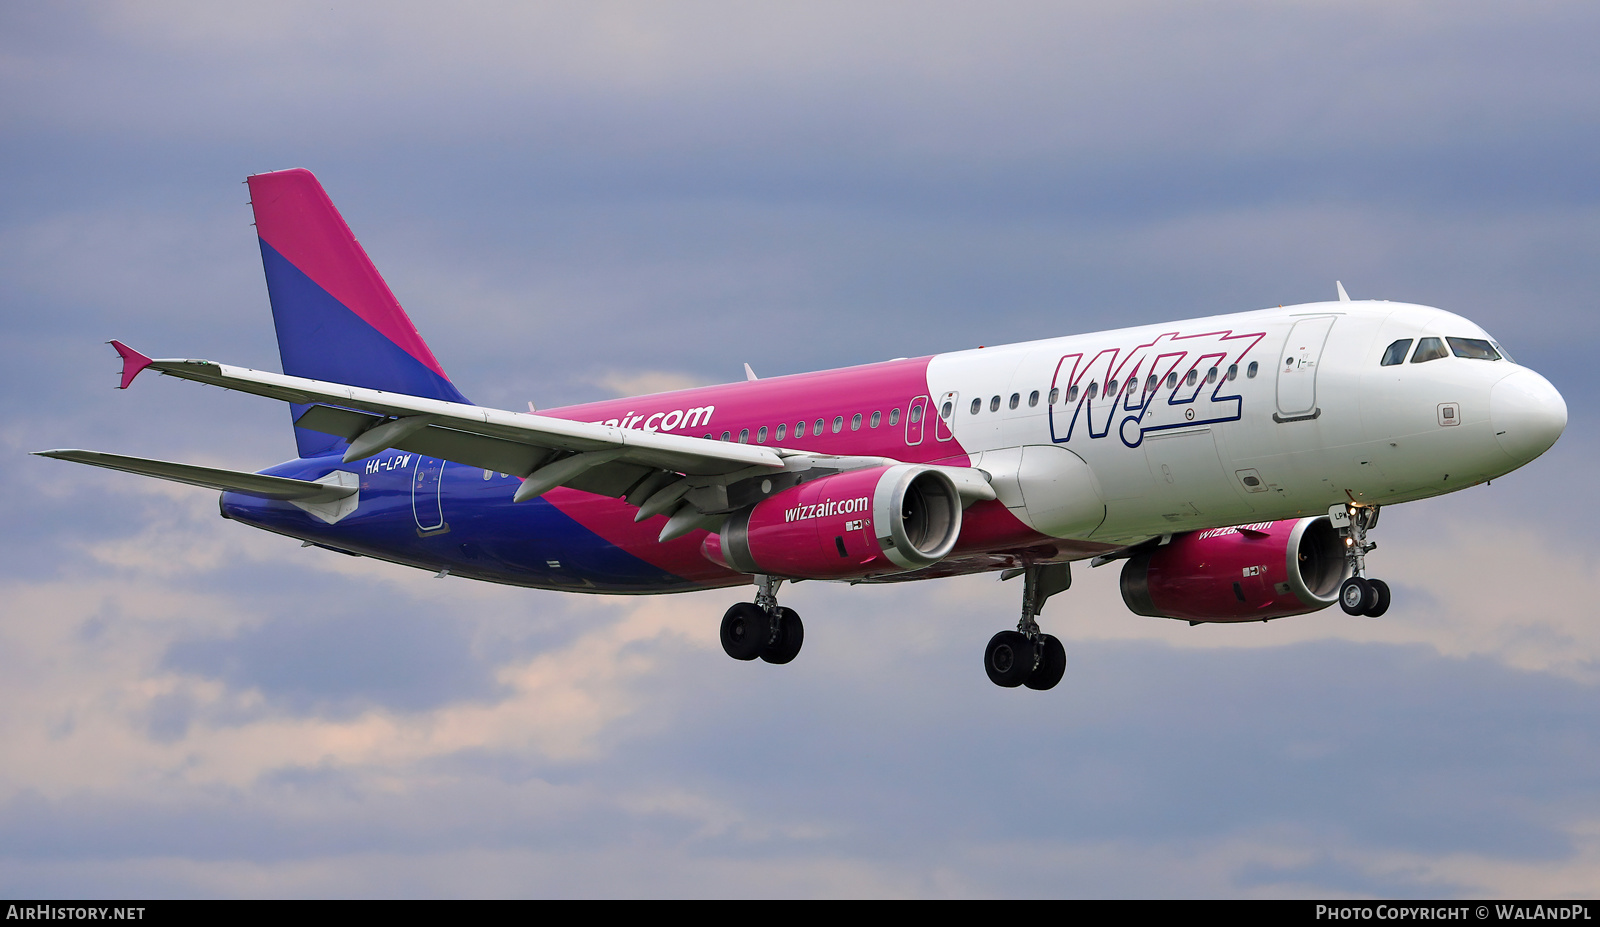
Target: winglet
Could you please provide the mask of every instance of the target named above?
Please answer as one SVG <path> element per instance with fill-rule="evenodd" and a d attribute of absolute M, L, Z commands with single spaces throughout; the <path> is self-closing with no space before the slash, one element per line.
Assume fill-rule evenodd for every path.
<path fill-rule="evenodd" d="M 138 374 L 152 363 L 152 359 L 116 340 L 109 341 L 123 359 L 123 367 L 119 389 L 127 389 Z"/>
<path fill-rule="evenodd" d="M 1342 285 L 1342 282 L 1336 280 L 1336 287 L 1339 302 L 1350 302 L 1351 300 Z"/>
<path fill-rule="evenodd" d="M 744 363 L 744 369 L 747 381 L 754 381 L 758 379 L 756 374 L 748 363 Z"/>

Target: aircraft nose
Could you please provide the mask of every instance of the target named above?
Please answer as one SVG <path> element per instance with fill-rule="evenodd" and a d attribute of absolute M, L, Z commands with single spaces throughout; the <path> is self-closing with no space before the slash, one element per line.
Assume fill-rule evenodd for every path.
<path fill-rule="evenodd" d="M 1533 371 L 1524 369 L 1513 372 L 1493 385 L 1490 397 L 1490 420 L 1497 439 L 1504 451 L 1520 464 L 1530 462 L 1551 447 L 1564 431 L 1568 418 L 1566 405 L 1561 395 L 1546 379 Z"/>

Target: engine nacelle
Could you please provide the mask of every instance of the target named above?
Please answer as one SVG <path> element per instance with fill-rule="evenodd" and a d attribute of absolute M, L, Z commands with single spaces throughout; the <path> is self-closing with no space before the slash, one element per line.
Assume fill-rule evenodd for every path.
<path fill-rule="evenodd" d="M 903 464 L 840 473 L 802 483 L 769 497 L 749 509 L 730 515 L 718 533 L 707 537 L 701 549 L 709 559 L 740 572 L 799 578 L 832 579 L 916 570 L 938 562 L 953 549 L 961 529 L 962 503 L 952 478 L 935 467 Z"/>
<path fill-rule="evenodd" d="M 1121 590 L 1126 605 L 1137 614 L 1202 622 L 1252 621 L 1310 613 L 1334 603 L 1346 574 L 1344 540 L 1325 516 L 1177 534 L 1168 544 L 1141 551 L 1129 559 L 1121 574 Z"/>

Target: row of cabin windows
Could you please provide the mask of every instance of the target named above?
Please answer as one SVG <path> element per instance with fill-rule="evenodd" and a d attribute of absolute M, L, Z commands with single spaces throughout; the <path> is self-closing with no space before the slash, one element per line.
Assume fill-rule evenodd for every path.
<path fill-rule="evenodd" d="M 1425 337 L 1419 340 L 1415 351 L 1411 356 L 1411 363 L 1416 364 L 1449 357 L 1453 352 L 1456 357 L 1494 361 L 1502 359 L 1502 354 L 1489 340 L 1479 339 Z M 1381 366 L 1394 366 L 1404 362 L 1414 339 L 1395 340 L 1385 351 L 1380 362 Z M 1444 346 L 1448 342 L 1449 350 Z"/>
<path fill-rule="evenodd" d="M 1124 381 L 1112 378 L 1105 385 L 1105 396 L 1116 395 L 1120 389 L 1133 391 L 1139 382 L 1136 376 Z M 1217 367 L 1211 367 L 1205 375 L 1205 383 L 1215 383 L 1221 376 L 1230 381 L 1238 378 L 1239 370 L 1238 364 L 1231 364 L 1224 375 Z M 1156 390 L 1162 379 L 1151 373 L 1144 381 L 1144 390 L 1148 392 Z M 1189 370 L 1183 379 L 1187 386 L 1196 386 L 1201 376 L 1197 368 Z M 1176 371 L 1167 373 L 1165 380 L 1166 389 L 1175 389 L 1180 381 Z M 1086 397 L 1091 400 L 1100 395 L 1100 387 L 1097 381 L 1091 381 L 1086 392 Z M 1073 385 L 1066 390 L 1066 403 L 1077 402 L 1080 387 Z M 1021 403 L 1021 393 L 1012 393 L 1007 403 L 1008 410 L 1017 410 Z M 982 409 L 984 400 L 980 397 L 972 400 L 969 410 L 970 414 L 977 415 Z M 1027 403 L 1030 408 L 1038 406 L 1041 396 L 1040 391 L 1033 391 L 1028 395 Z M 1251 362 L 1246 369 L 1245 375 L 1248 379 L 1256 377 L 1259 371 L 1259 363 Z M 1060 400 L 1061 388 L 1051 388 L 1047 404 L 1054 405 Z M 995 395 L 989 401 L 989 411 L 994 412 L 999 410 L 1002 400 L 1001 396 Z"/>
<path fill-rule="evenodd" d="M 1421 363 L 1450 356 L 1495 361 L 1504 355 L 1487 340 L 1450 337 L 1446 339 L 1428 337 L 1419 340 L 1410 363 Z M 1380 365 L 1391 366 L 1403 363 L 1414 339 L 1402 339 L 1394 342 L 1385 351 Z M 1215 383 L 1221 375 L 1229 382 L 1238 378 L 1239 364 L 1230 364 L 1224 375 L 1213 365 L 1204 376 L 1206 384 Z M 1138 383 L 1137 377 L 1122 381 L 1112 377 L 1105 385 L 1105 396 L 1117 395 L 1119 388 L 1131 392 Z M 770 432 L 773 441 L 784 441 L 788 436 L 788 423 L 782 423 Z M 791 437 L 798 439 L 807 436 L 807 421 L 797 421 Z M 1147 393 L 1158 388 L 1161 380 L 1151 373 L 1145 378 L 1144 389 Z M 1200 376 L 1197 368 L 1189 370 L 1183 379 L 1187 386 L 1197 386 Z M 826 419 L 818 418 L 811 425 L 811 433 L 819 437 L 825 433 Z M 755 433 L 756 443 L 766 444 L 769 436 L 769 426 L 760 426 Z M 1174 371 L 1165 376 L 1165 388 L 1176 389 L 1180 376 Z M 841 415 L 833 418 L 830 432 L 837 434 L 843 430 L 845 418 Z M 855 413 L 850 420 L 851 431 L 859 431 L 863 424 L 863 413 Z M 1008 409 L 1017 410 L 1022 402 L 1020 393 L 1012 393 L 1007 402 Z M 1078 400 L 1079 386 L 1073 385 L 1066 390 L 1066 402 L 1070 403 Z M 1086 393 L 1088 399 L 1095 399 L 1100 393 L 1098 381 L 1091 381 Z M 867 427 L 878 428 L 882 421 L 882 412 L 873 411 Z M 1040 390 L 1029 393 L 1027 403 L 1030 408 L 1036 407 L 1041 399 Z M 1245 378 L 1256 378 L 1260 364 L 1251 362 L 1245 370 Z M 980 413 L 984 403 L 981 397 L 972 400 L 969 412 L 974 415 Z M 898 426 L 901 414 L 896 407 L 889 412 L 888 425 Z M 1051 388 L 1047 404 L 1054 405 L 1060 400 L 1061 388 Z M 922 406 L 913 406 L 910 413 L 911 423 L 920 422 L 922 415 Z M 991 413 L 999 410 L 1003 398 L 995 394 L 988 403 Z M 953 404 L 947 401 L 939 412 L 948 421 L 953 411 Z M 751 429 L 741 429 L 737 441 L 749 444 Z M 721 441 L 732 441 L 732 431 L 723 431 Z"/>
<path fill-rule="evenodd" d="M 759 444 L 766 443 L 770 434 L 772 440 L 781 442 L 790 436 L 788 423 L 781 423 L 769 432 L 769 426 L 761 426 L 755 430 L 755 441 Z M 859 431 L 865 422 L 869 428 L 878 428 L 883 422 L 883 412 L 874 410 L 867 419 L 862 413 L 855 413 L 850 420 L 850 431 Z M 821 436 L 829 430 L 827 420 L 818 417 L 810 426 L 810 433 L 815 436 Z M 808 432 L 808 422 L 802 420 L 794 423 L 792 435 L 794 439 L 804 438 Z M 840 433 L 845 425 L 845 418 L 841 415 L 834 417 L 831 423 L 831 433 Z M 901 409 L 890 409 L 888 416 L 888 426 L 898 426 L 901 418 Z M 921 422 L 923 406 L 912 406 L 909 417 L 912 423 Z M 740 429 L 737 441 L 741 443 L 749 443 L 751 438 L 751 428 Z M 731 431 L 723 431 L 721 441 L 730 441 L 734 439 Z M 706 439 L 714 438 L 712 434 L 705 434 Z"/>
<path fill-rule="evenodd" d="M 790 437 L 787 423 L 781 423 L 769 432 L 768 426 L 761 426 L 755 430 L 755 443 L 766 444 L 770 433 L 772 440 L 781 442 Z M 1238 364 L 1232 364 L 1223 375 L 1217 367 L 1210 367 L 1205 378 L 1206 383 L 1215 383 L 1221 375 L 1230 381 L 1237 378 L 1239 371 Z M 1114 395 L 1120 387 L 1132 390 L 1138 381 L 1133 377 L 1122 384 L 1115 377 L 1106 383 L 1105 395 Z M 817 418 L 811 425 L 811 435 L 822 436 L 827 429 L 826 418 Z M 799 439 L 807 436 L 808 422 L 800 421 L 794 424 L 792 438 Z M 866 423 L 871 429 L 880 427 L 883 417 L 881 411 L 873 411 Z M 863 425 L 864 415 L 856 412 L 850 419 L 850 431 L 859 431 Z M 1196 386 L 1199 380 L 1199 369 L 1191 369 L 1183 379 L 1188 386 Z M 833 418 L 830 432 L 837 434 L 844 429 L 845 418 L 841 415 Z M 901 416 L 901 410 L 895 407 L 888 414 L 888 426 L 898 426 Z M 912 406 L 909 416 L 911 424 L 920 422 L 923 410 L 921 406 Z M 1159 386 L 1159 378 L 1152 374 L 1145 379 L 1145 391 L 1153 391 Z M 1027 403 L 1030 408 L 1038 406 L 1042 393 L 1036 389 L 1029 394 Z M 1008 409 L 1017 410 L 1022 402 L 1020 393 L 1013 393 L 1008 400 Z M 1076 402 L 1080 387 L 1073 385 L 1066 390 L 1066 402 Z M 953 413 L 953 403 L 947 401 L 940 410 L 940 416 L 947 421 Z M 1179 377 L 1175 371 L 1165 377 L 1167 389 L 1177 388 Z M 1099 383 L 1093 380 L 1087 389 L 1087 398 L 1094 399 L 1099 395 Z M 1244 373 L 1247 378 L 1255 378 L 1259 371 L 1258 362 L 1251 362 Z M 740 429 L 737 440 L 741 443 L 750 443 L 751 428 Z M 970 414 L 979 414 L 983 404 L 982 398 L 975 398 L 970 405 Z M 1052 405 L 1060 400 L 1062 389 L 1051 388 L 1048 403 Z M 989 400 L 990 411 L 998 411 L 1003 398 L 997 394 Z M 731 430 L 722 432 L 721 441 L 734 440 Z M 706 439 L 714 438 L 713 434 L 705 434 Z"/>

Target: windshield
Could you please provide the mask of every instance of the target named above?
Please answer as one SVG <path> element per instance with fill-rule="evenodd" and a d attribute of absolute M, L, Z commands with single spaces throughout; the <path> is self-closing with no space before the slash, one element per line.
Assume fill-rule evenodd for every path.
<path fill-rule="evenodd" d="M 1458 357 L 1493 361 L 1501 359 L 1501 355 L 1495 349 L 1488 340 L 1448 337 L 1447 340 L 1453 353 Z"/>

